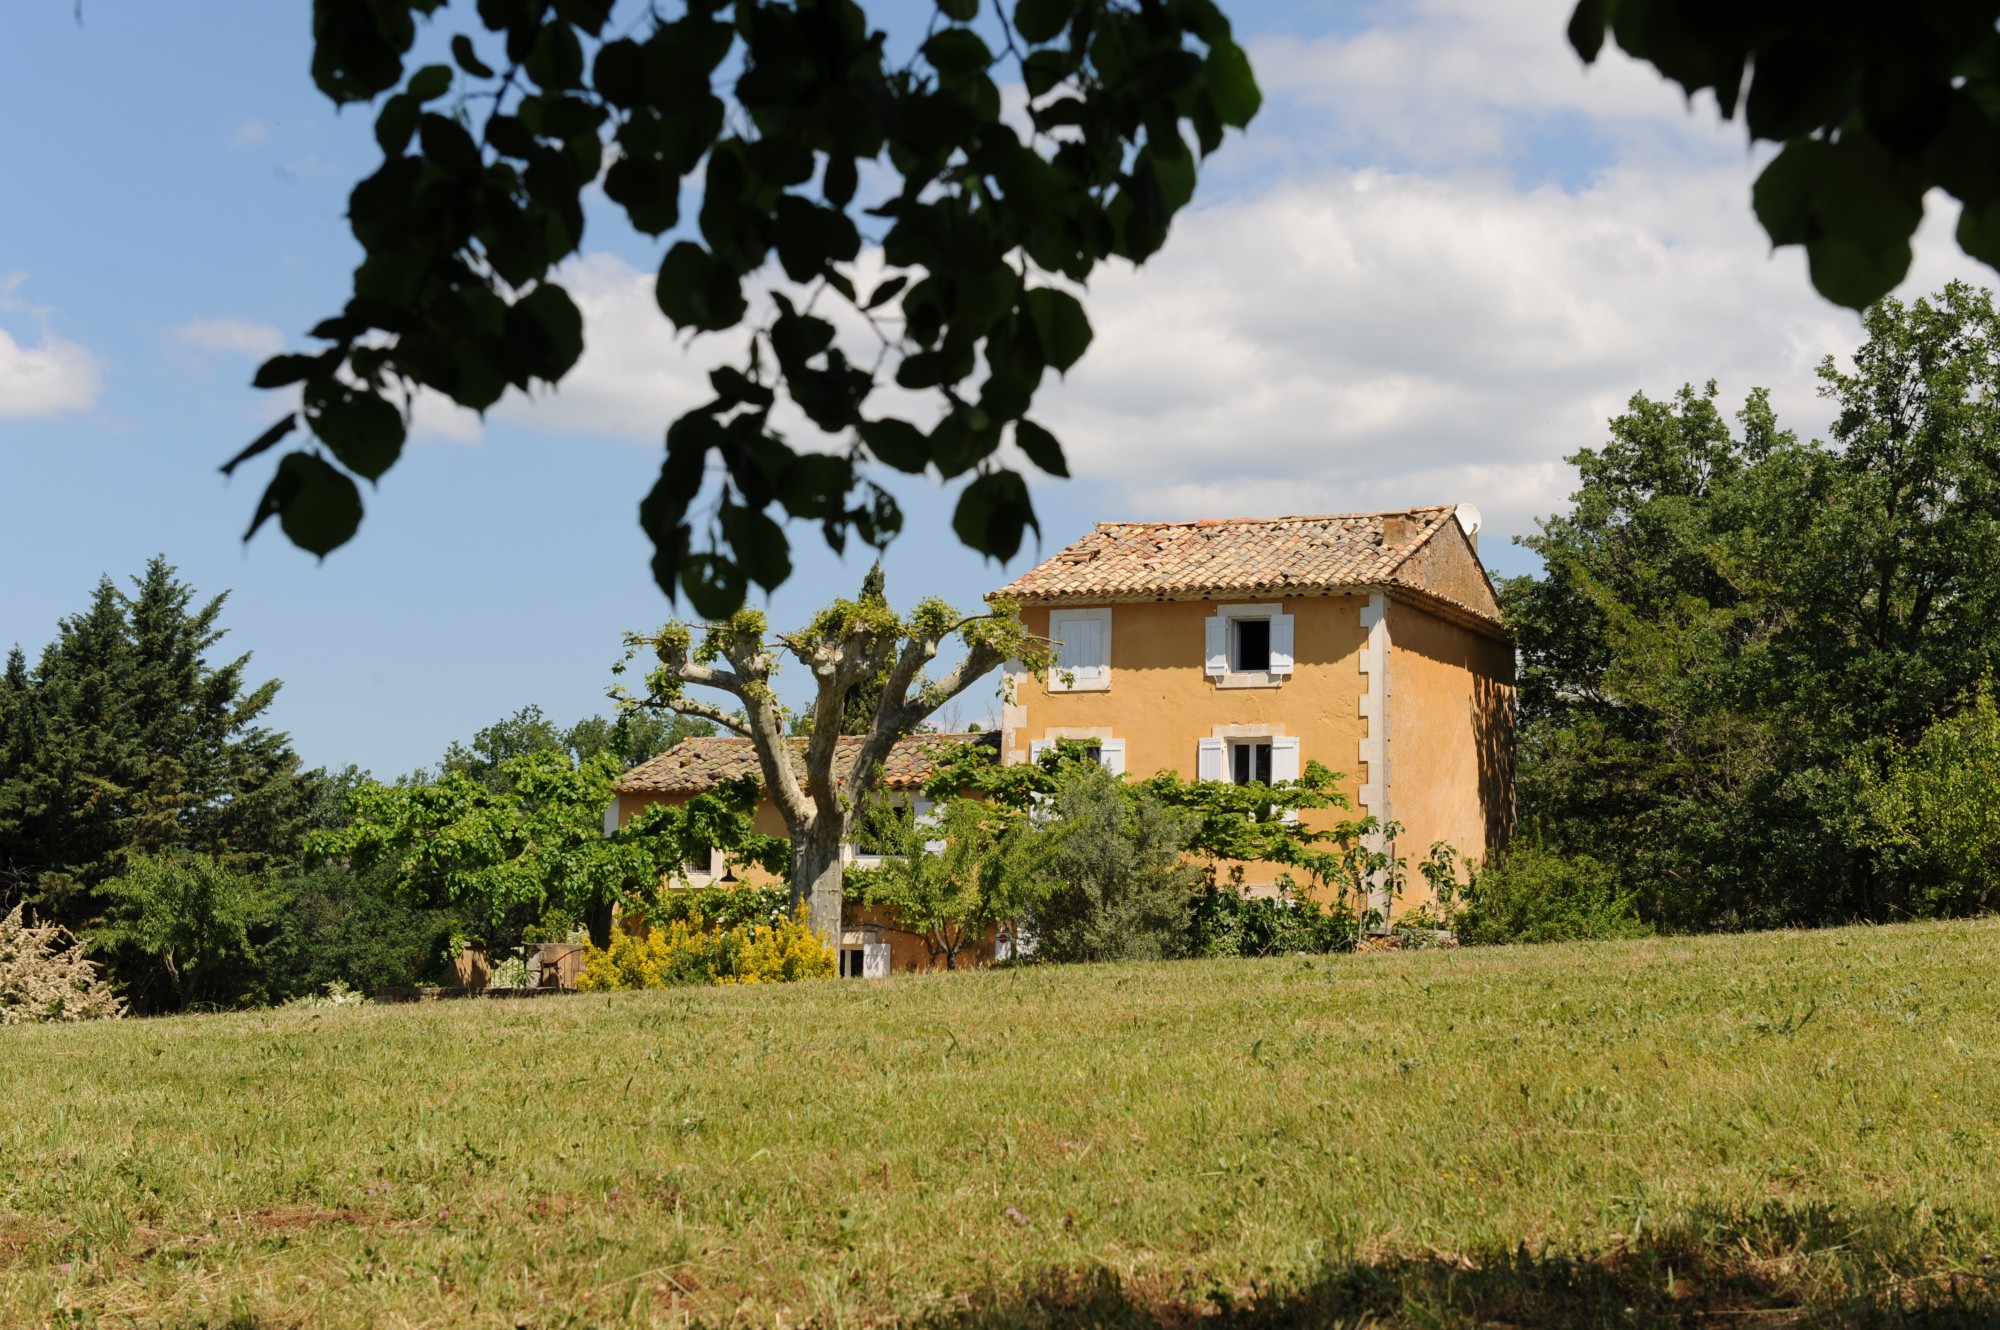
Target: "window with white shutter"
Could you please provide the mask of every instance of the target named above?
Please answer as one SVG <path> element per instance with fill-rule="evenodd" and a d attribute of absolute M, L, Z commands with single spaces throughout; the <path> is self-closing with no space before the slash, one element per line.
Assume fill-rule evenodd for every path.
<path fill-rule="evenodd" d="M 1273 614 L 1270 620 L 1270 637 L 1269 672 L 1277 677 L 1292 674 L 1294 667 L 1294 617 L 1286 614 Z"/>
<path fill-rule="evenodd" d="M 1300 742 L 1297 737 L 1278 736 L 1271 739 L 1271 783 L 1299 780 L 1301 775 Z"/>
<path fill-rule="evenodd" d="M 1267 687 L 1280 685 L 1295 669 L 1294 617 L 1281 612 L 1281 603 L 1218 605 L 1216 614 L 1205 619 L 1204 672 L 1223 687 Z"/>
<path fill-rule="evenodd" d="M 1225 780 L 1225 744 L 1221 738 L 1203 738 L 1198 741 L 1198 751 L 1196 768 L 1197 780 L 1220 781 Z"/>
<path fill-rule="evenodd" d="M 1050 669 L 1048 687 L 1051 692 L 1100 691 L 1110 689 L 1111 609 L 1091 609 L 1087 610 L 1057 610 L 1051 612 L 1049 635 L 1055 646 L 1055 660 Z"/>
<path fill-rule="evenodd" d="M 1273 784 L 1299 780 L 1301 776 L 1300 739 L 1295 736 L 1279 736 L 1271 739 L 1271 771 Z M 1295 824 L 1299 821 L 1297 810 L 1289 809 L 1284 812 L 1283 821 Z"/>

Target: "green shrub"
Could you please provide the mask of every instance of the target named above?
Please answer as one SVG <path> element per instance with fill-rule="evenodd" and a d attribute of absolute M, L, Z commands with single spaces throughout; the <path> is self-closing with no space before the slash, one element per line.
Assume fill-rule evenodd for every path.
<path fill-rule="evenodd" d="M 1234 956 L 1253 957 L 1352 950 L 1360 928 L 1353 909 L 1331 908 L 1294 891 L 1286 878 L 1275 896 L 1253 896 L 1237 885 L 1207 884 L 1196 893 L 1190 911 L 1186 950 L 1189 955 L 1211 957 Z"/>
<path fill-rule="evenodd" d="M 451 910 L 413 907 L 390 897 L 390 875 L 385 869 L 362 875 L 339 864 L 310 870 L 282 884 L 283 901 L 273 938 L 263 951 L 272 999 L 284 1000 L 322 993 L 335 983 L 368 995 L 381 988 L 456 981 L 448 976 L 454 934 L 464 933 L 465 923 Z"/>
<path fill-rule="evenodd" d="M 1463 894 L 1464 904 L 1455 921 L 1461 941 L 1477 944 L 1556 941 L 1645 936 L 1654 930 L 1636 914 L 1633 896 L 1620 891 L 1614 868 L 1587 855 L 1561 855 L 1527 842 L 1510 847 L 1496 863 L 1475 873 Z"/>
<path fill-rule="evenodd" d="M 1852 803 L 1861 841 L 1873 854 L 1882 879 L 1895 887 L 1884 894 L 1888 913 L 1908 917 L 1945 917 L 1981 913 L 1994 907 L 2000 882 L 2000 712 L 1989 689 L 1982 689 L 1965 711 L 1933 724 L 1908 748 L 1890 745 L 1879 761 L 1859 754 L 1848 765 L 1856 791 Z"/>
<path fill-rule="evenodd" d="M 1180 858 L 1187 836 L 1187 818 L 1142 789 L 1122 788 L 1119 778 L 1095 765 L 1079 765 L 1066 772 L 1053 798 L 1053 820 L 1046 835 L 1046 877 L 1053 885 L 1036 919 L 1037 956 L 1052 961 L 1094 961 L 1155 958 L 1184 954 L 1198 870 Z"/>
<path fill-rule="evenodd" d="M 136 1010 L 148 1012 L 260 1005 L 268 1000 L 263 952 L 279 913 L 281 895 L 264 875 L 234 872 L 209 855 L 173 853 L 131 856 L 123 873 L 100 884 L 99 893 L 106 902 L 105 921 L 89 935 L 90 949 L 107 958 L 109 969 Z"/>

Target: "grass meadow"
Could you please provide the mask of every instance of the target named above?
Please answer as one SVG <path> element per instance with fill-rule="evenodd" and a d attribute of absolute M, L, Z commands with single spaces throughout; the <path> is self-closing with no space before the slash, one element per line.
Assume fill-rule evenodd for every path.
<path fill-rule="evenodd" d="M 0 1030 L 0 1324 L 204 1326 L 929 1325 L 1278 1326 L 1991 1325 L 2000 1317 L 2000 927 L 1993 922 L 1449 952 L 1016 970 L 790 986 L 247 1014 Z"/>

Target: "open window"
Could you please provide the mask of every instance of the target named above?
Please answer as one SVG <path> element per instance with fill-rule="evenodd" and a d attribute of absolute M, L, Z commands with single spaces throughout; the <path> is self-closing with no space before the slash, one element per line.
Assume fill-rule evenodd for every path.
<path fill-rule="evenodd" d="M 1283 613 L 1280 604 L 1219 605 L 1217 614 L 1206 620 L 1206 673 L 1223 687 L 1273 686 L 1283 682 L 1294 670 L 1294 617 Z"/>
<path fill-rule="evenodd" d="M 1212 737 L 1199 740 L 1196 767 L 1197 778 L 1201 780 L 1246 784 L 1274 785 L 1297 780 L 1301 777 L 1300 740 L 1295 736 L 1273 735 L 1251 735 L 1233 738 Z"/>
<path fill-rule="evenodd" d="M 1232 741 L 1228 746 L 1230 780 L 1236 785 L 1259 784 L 1269 786 L 1272 782 L 1272 744 L 1267 740 Z"/>

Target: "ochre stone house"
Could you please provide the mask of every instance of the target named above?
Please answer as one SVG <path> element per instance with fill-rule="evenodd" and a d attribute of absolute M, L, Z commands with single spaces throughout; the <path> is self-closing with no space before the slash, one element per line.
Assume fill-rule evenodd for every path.
<path fill-rule="evenodd" d="M 1415 863 L 1435 841 L 1448 841 L 1464 856 L 1484 858 L 1511 831 L 1514 652 L 1476 548 L 1477 513 L 1462 505 L 1363 515 L 1103 524 L 995 594 L 1017 601 L 1028 629 L 1060 643 L 1058 664 L 1047 679 L 1015 673 L 1002 717 L 1002 760 L 1023 762 L 1057 739 L 1090 739 L 1113 769 L 1141 778 L 1166 769 L 1204 780 L 1272 782 L 1296 778 L 1310 760 L 1342 773 L 1352 812 L 1404 825 L 1397 849 Z M 1267 885 L 1278 870 L 1253 864 L 1245 881 Z M 1402 904 L 1416 904 L 1418 881 Z"/>
<path fill-rule="evenodd" d="M 1204 780 L 1273 782 L 1297 777 L 1310 760 L 1339 772 L 1352 809 L 1308 811 L 1308 819 L 1369 815 L 1404 826 L 1395 849 L 1414 864 L 1434 841 L 1448 841 L 1465 857 L 1484 858 L 1511 832 L 1514 652 L 1476 548 L 1477 513 L 1463 506 L 1341 516 L 1102 524 L 994 594 L 1018 602 L 1028 629 L 1057 643 L 1058 663 L 1046 679 L 1010 668 L 998 734 L 913 737 L 897 747 L 884 770 L 883 789 L 913 799 L 946 749 L 968 742 L 994 744 L 1004 762 L 1025 762 L 1059 739 L 1087 740 L 1111 769 L 1139 779 L 1167 769 Z M 626 774 L 607 819 L 622 822 L 648 803 L 683 800 L 758 767 L 748 739 L 692 739 Z M 879 918 L 842 936 L 842 974 L 921 968 L 929 957 L 920 943 Z M 1252 889 L 1270 887 L 1280 870 L 1252 863 L 1243 878 Z M 767 802 L 758 813 L 758 830 L 783 835 L 783 824 Z M 690 865 L 690 884 L 714 881 L 723 865 Z M 1400 904 L 1405 909 L 1425 898 L 1417 877 Z"/>

